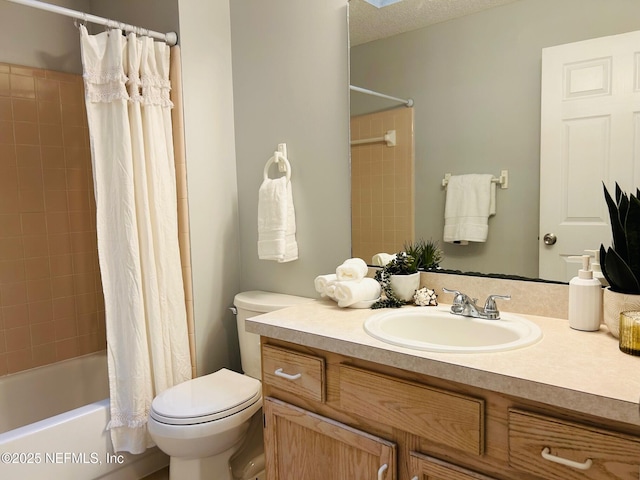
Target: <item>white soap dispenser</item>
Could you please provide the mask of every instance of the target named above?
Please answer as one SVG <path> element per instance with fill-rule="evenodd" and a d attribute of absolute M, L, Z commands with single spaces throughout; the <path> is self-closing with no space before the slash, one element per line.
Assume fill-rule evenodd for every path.
<path fill-rule="evenodd" d="M 578 330 L 587 331 L 594 331 L 599 330 L 602 316 L 602 285 L 598 279 L 593 278 L 593 273 L 590 267 L 590 255 L 575 256 L 568 259 L 581 259 L 583 264 L 576 277 L 571 280 L 569 284 L 569 309 L 568 314 L 570 327 Z"/>
<path fill-rule="evenodd" d="M 601 268 L 600 261 L 600 250 L 585 250 L 585 252 L 589 254 L 592 258 L 591 263 L 591 269 L 593 272 L 593 277 L 599 281 L 603 287 L 610 286 L 604 275 Z"/>

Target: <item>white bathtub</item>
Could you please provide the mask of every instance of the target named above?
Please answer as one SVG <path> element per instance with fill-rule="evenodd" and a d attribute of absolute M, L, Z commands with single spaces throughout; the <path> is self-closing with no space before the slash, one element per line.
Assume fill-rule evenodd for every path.
<path fill-rule="evenodd" d="M 137 480 L 159 469 L 168 464 L 168 457 L 156 448 L 150 449 L 140 455 L 117 455 L 113 453 L 109 435 L 105 428 L 109 420 L 109 409 L 106 352 L 102 352 L 10 375 L 0 378 L 0 479 L 38 480 L 60 479 L 71 480 L 109 479 L 116 480 Z"/>

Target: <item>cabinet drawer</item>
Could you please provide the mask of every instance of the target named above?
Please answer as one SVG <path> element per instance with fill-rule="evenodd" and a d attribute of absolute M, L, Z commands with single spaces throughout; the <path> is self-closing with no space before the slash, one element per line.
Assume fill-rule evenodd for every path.
<path fill-rule="evenodd" d="M 264 383 L 307 399 L 323 402 L 325 401 L 325 362 L 323 358 L 265 344 L 262 347 L 262 377 Z"/>
<path fill-rule="evenodd" d="M 638 480 L 640 476 L 640 439 L 627 435 L 514 409 L 510 409 L 508 422 L 509 436 L 509 462 L 511 466 L 522 471 L 533 473 L 542 478 L 552 480 L 575 480 L 594 479 Z"/>
<path fill-rule="evenodd" d="M 495 480 L 494 478 L 483 475 L 451 463 L 432 457 L 415 452 L 410 452 L 410 478 L 413 480 Z"/>
<path fill-rule="evenodd" d="M 340 365 L 340 404 L 342 409 L 368 419 L 382 423 L 468 453 L 480 455 L 484 452 L 484 401 L 482 400 L 369 371 L 346 365 Z"/>

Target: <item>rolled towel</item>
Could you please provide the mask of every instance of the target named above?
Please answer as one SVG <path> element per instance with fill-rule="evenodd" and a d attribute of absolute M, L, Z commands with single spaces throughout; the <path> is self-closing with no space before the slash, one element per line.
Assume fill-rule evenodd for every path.
<path fill-rule="evenodd" d="M 380 297 L 381 289 L 380 284 L 375 280 L 371 278 L 364 278 L 357 281 L 347 281 L 341 282 L 339 281 L 334 284 L 335 288 L 335 296 L 339 307 L 348 307 L 358 302 L 374 300 Z"/>
<path fill-rule="evenodd" d="M 372 265 L 376 266 L 383 267 L 389 263 L 392 260 L 396 258 L 396 254 L 380 253 L 378 253 L 372 257 Z"/>
<path fill-rule="evenodd" d="M 314 281 L 314 285 L 317 292 L 321 294 L 322 297 L 327 296 L 332 297 L 334 291 L 333 285 L 337 280 L 337 275 L 335 274 L 318 275 Z M 331 292 L 331 295 L 328 293 Z"/>
<path fill-rule="evenodd" d="M 337 279 L 338 281 L 361 280 L 368 274 L 368 267 L 365 261 L 359 258 L 350 258 L 337 267 L 336 271 Z"/>

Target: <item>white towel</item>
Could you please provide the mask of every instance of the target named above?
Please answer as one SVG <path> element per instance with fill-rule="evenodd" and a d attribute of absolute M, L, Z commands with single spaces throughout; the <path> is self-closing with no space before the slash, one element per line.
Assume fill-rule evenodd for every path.
<path fill-rule="evenodd" d="M 365 277 L 368 272 L 368 267 L 365 261 L 359 258 L 350 258 L 337 267 L 336 272 L 338 282 L 339 281 L 359 280 Z"/>
<path fill-rule="evenodd" d="M 259 259 L 277 261 L 281 263 L 296 260 L 298 256 L 298 248 L 295 236 L 296 231 L 295 216 L 291 184 L 284 176 L 276 179 L 265 178 L 259 190 L 258 221 L 258 253 Z"/>
<path fill-rule="evenodd" d="M 388 264 L 391 260 L 395 259 L 397 255 L 395 254 L 382 253 L 378 253 L 372 257 L 372 265 L 376 266 L 383 267 Z"/>
<path fill-rule="evenodd" d="M 317 292 L 323 297 L 328 297 L 334 299 L 335 285 L 337 278 L 337 274 L 326 274 L 317 276 L 314 281 L 314 285 Z"/>
<path fill-rule="evenodd" d="M 466 244 L 470 241 L 475 242 L 486 242 L 488 234 L 488 218 L 495 213 L 495 184 L 491 182 L 492 174 L 470 174 L 451 176 L 447 186 L 444 218 L 445 222 L 443 238 L 445 242 Z"/>
<path fill-rule="evenodd" d="M 335 288 L 335 298 L 338 302 L 338 307 L 348 307 L 358 302 L 375 300 L 380 297 L 381 289 L 380 284 L 375 280 L 371 278 L 365 278 L 355 281 L 339 281 L 334 284 Z"/>

